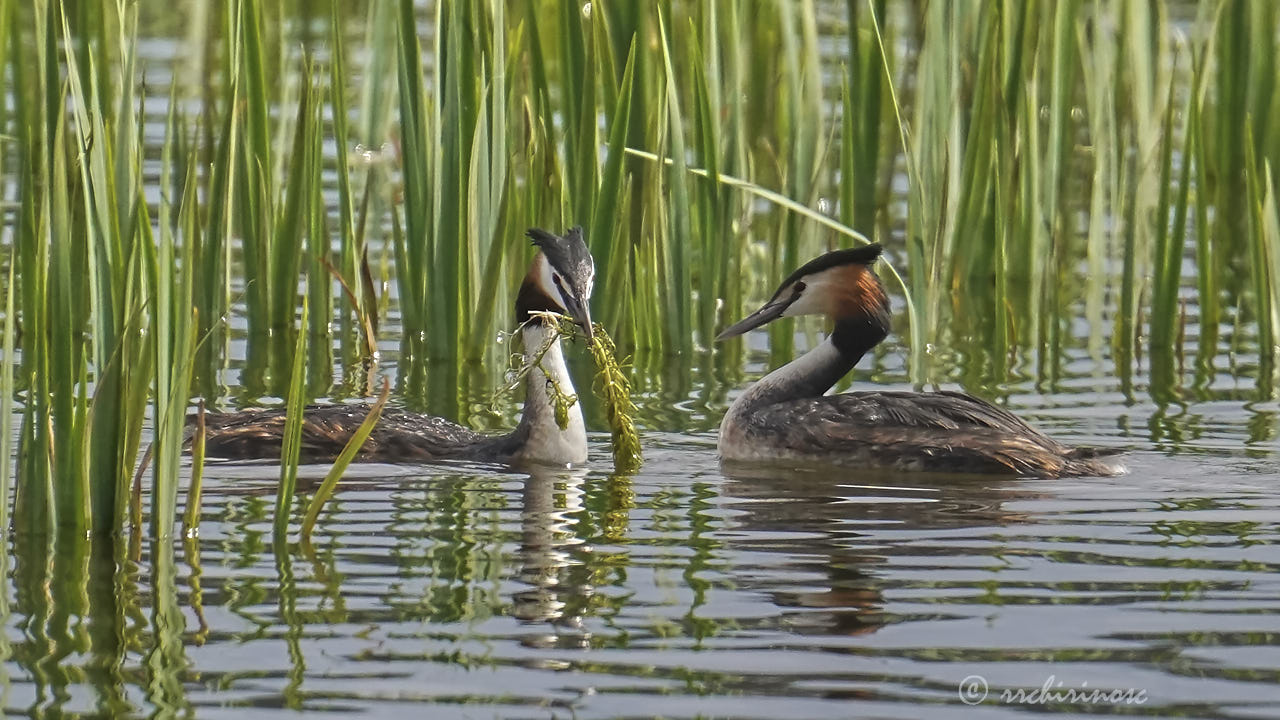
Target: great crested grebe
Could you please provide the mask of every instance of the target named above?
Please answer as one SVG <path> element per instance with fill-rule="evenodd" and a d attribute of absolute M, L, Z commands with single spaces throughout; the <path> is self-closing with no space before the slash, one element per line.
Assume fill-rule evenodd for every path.
<path fill-rule="evenodd" d="M 735 400 L 722 420 L 718 444 L 721 457 L 728 461 L 797 459 L 911 471 L 991 473 L 1044 477 L 1117 475 L 1122 469 L 1105 458 L 1109 451 L 1065 446 L 1038 431 L 1007 411 L 962 392 L 857 392 L 823 395 L 867 353 L 887 336 L 890 328 L 889 300 L 879 279 L 870 269 L 883 250 L 876 244 L 830 252 L 805 264 L 788 277 L 764 306 L 719 334 L 717 341 L 740 335 L 780 317 L 823 314 L 835 322 L 832 332 L 814 349 L 763 377 Z"/>
<path fill-rule="evenodd" d="M 593 335 L 588 305 L 594 282 L 594 261 L 583 239 L 581 228 L 574 227 L 563 237 L 535 228 L 526 233 L 538 250 L 518 292 L 515 308 L 526 358 L 541 356 L 528 373 L 522 417 L 514 431 L 500 436 L 481 433 L 440 417 L 386 409 L 357 457 L 365 461 L 404 462 L 457 459 L 504 463 L 534 462 L 561 465 L 583 463 L 587 458 L 587 439 L 579 402 L 570 405 L 566 427 L 558 425 L 549 387 L 553 385 L 565 396 L 574 392 L 556 329 L 547 325 L 539 311 L 565 314 L 584 329 L 588 342 Z M 212 456 L 240 459 L 279 457 L 286 413 L 282 408 L 206 415 L 206 452 Z M 371 409 L 366 405 L 334 405 L 306 407 L 302 432 L 302 458 L 308 462 L 335 459 Z"/>

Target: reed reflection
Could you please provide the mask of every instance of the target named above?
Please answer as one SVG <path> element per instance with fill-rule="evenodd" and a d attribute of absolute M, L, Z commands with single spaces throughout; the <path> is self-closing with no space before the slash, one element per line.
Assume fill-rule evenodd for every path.
<path fill-rule="evenodd" d="M 5 660 L 16 664 L 18 678 L 6 677 L 4 712 L 34 717 L 59 717 L 89 710 L 82 702 L 91 697 L 95 710 L 109 718 L 135 709 L 128 699 L 123 671 L 129 634 L 126 630 L 129 606 L 138 600 L 131 573 L 123 555 L 124 541 L 118 537 L 93 536 L 87 540 L 62 536 L 54 539 L 42 534 L 15 533 L 13 539 L 15 602 L 12 609 L 17 615 L 21 637 L 4 645 Z M 23 678 L 32 690 L 29 705 L 21 711 L 13 707 L 8 682 Z M 8 620 L 8 598 L 3 609 Z"/>

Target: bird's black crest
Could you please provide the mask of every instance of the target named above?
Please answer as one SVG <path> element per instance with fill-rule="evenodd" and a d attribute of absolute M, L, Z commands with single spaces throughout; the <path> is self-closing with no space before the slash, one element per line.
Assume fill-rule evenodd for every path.
<path fill-rule="evenodd" d="M 827 253 L 806 263 L 789 275 L 779 286 L 774 298 L 786 288 L 802 277 L 820 272 L 834 267 L 851 264 L 858 264 L 866 266 L 871 266 L 881 254 L 883 250 L 882 246 L 876 242 L 862 247 L 838 250 Z"/>
<path fill-rule="evenodd" d="M 559 236 L 551 232 L 537 228 L 530 228 L 526 234 L 532 241 L 546 256 L 552 267 L 561 273 L 576 278 L 588 277 L 594 273 L 594 265 L 592 257 L 583 237 L 582 228 L 576 226 L 566 231 L 565 236 Z"/>

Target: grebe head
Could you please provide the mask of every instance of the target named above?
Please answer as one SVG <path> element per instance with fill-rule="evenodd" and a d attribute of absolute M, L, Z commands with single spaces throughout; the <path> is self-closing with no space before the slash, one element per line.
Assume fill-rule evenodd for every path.
<path fill-rule="evenodd" d="M 589 303 L 594 281 L 594 261 L 584 240 L 581 227 L 573 227 L 563 237 L 538 228 L 530 228 L 526 234 L 540 250 L 534 258 L 521 286 L 516 305 L 518 322 L 537 320 L 531 313 L 541 311 L 548 311 L 566 315 L 583 328 L 588 341 L 592 339 L 593 333 L 589 310 Z"/>
<path fill-rule="evenodd" d="M 720 333 L 716 339 L 721 340 L 741 335 L 780 317 L 792 317 L 804 315 L 824 315 L 840 323 L 847 320 L 867 320 L 869 326 L 880 333 L 879 341 L 889 329 L 889 301 L 882 284 L 871 268 L 883 249 L 878 243 L 861 247 L 830 252 L 803 265 L 784 280 L 768 302 L 739 322 Z"/>

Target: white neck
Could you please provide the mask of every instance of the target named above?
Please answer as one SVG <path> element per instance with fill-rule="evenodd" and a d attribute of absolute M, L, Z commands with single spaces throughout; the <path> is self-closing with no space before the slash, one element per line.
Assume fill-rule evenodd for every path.
<path fill-rule="evenodd" d="M 521 423 L 529 432 L 523 448 L 518 452 L 519 459 L 561 465 L 584 463 L 587 458 L 587 442 L 580 402 L 576 401 L 568 408 L 568 424 L 562 429 L 556 421 L 552 385 L 559 393 L 572 397 L 576 392 L 565 362 L 558 336 L 550 340 L 550 345 L 538 361 L 537 356 L 547 344 L 549 334 L 557 332 L 540 324 L 530 324 L 523 329 L 522 336 L 526 362 L 535 362 L 526 379 L 527 392 Z"/>

